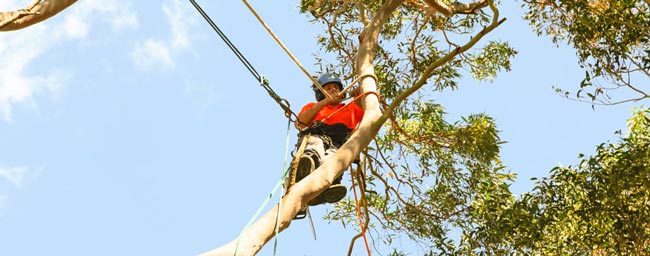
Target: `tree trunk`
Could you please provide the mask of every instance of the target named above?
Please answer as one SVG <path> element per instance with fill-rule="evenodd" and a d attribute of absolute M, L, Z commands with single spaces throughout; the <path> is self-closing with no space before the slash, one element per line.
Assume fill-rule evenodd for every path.
<path fill-rule="evenodd" d="M 363 99 L 364 117 L 357 130 L 343 146 L 338 150 L 334 156 L 324 163 L 311 174 L 291 187 L 290 191 L 281 199 L 282 211 L 278 217 L 277 205 L 253 224 L 236 239 L 218 248 L 203 254 L 204 256 L 213 255 L 233 256 L 237 249 L 237 255 L 254 255 L 275 235 L 276 218 L 279 222 L 279 231 L 288 228 L 296 213 L 312 199 L 328 188 L 337 177 L 341 176 L 346 168 L 351 164 L 354 159 L 375 137 L 386 118 L 382 118 L 378 98 L 373 95 L 369 95 Z M 357 73 L 361 76 L 368 74 L 374 74 L 373 65 L 374 56 L 378 38 L 381 28 L 394 10 L 396 10 L 405 0 L 391 0 L 386 3 L 366 27 L 362 36 L 363 40 L 359 46 Z M 370 76 L 366 76 L 359 82 L 363 92 L 376 92 L 376 81 Z"/>
<path fill-rule="evenodd" d="M 77 1 L 75 0 L 36 0 L 29 6 L 21 10 L 4 12 L 0 12 L 0 31 L 11 31 L 21 29 L 43 21 L 55 15 Z"/>

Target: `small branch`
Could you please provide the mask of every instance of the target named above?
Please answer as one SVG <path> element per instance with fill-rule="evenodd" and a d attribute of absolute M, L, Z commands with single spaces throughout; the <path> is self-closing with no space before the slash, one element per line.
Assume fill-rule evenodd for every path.
<path fill-rule="evenodd" d="M 410 182 L 406 182 L 401 179 L 400 178 L 398 174 L 393 165 L 390 164 L 384 154 L 379 150 L 377 150 L 377 151 L 379 155 L 386 164 L 393 174 L 393 176 L 400 184 L 404 184 L 409 186 L 412 192 L 413 191 L 417 191 L 416 187 L 411 184 Z M 375 139 L 375 144 L 379 149 L 379 146 L 376 140 Z M 373 170 L 374 169 L 371 169 L 371 173 Z"/>
<path fill-rule="evenodd" d="M 486 0 L 481 0 L 483 1 L 466 4 L 461 3 L 457 2 L 454 3 L 454 8 L 458 14 L 476 14 L 476 11 L 480 9 L 488 6 L 488 1 Z"/>
<path fill-rule="evenodd" d="M 361 1 L 355 1 L 355 3 L 358 9 L 359 9 L 360 17 L 361 22 L 365 25 L 364 26 L 368 24 L 368 15 L 366 14 L 366 10 Z"/>
<path fill-rule="evenodd" d="M 405 207 L 423 215 L 434 218 L 438 219 L 442 219 L 442 217 L 429 212 L 426 212 L 413 205 L 402 198 L 400 194 L 396 189 L 389 185 L 387 181 L 378 173 L 371 169 L 371 173 L 381 181 L 386 187 L 386 192 L 392 191 L 395 195 L 398 201 L 402 203 Z"/>
<path fill-rule="evenodd" d="M 445 16 L 450 16 L 454 14 L 454 11 L 452 7 L 445 4 L 438 0 L 425 0 L 426 3 L 431 7 Z"/>
<path fill-rule="evenodd" d="M 423 24 L 418 26 L 418 24 L 413 25 L 417 27 L 415 31 L 413 38 L 411 41 L 409 49 L 409 58 L 412 63 L 413 66 L 416 67 L 419 65 L 416 55 L 416 46 L 417 40 L 424 29 L 428 21 L 428 19 L 432 16 L 427 16 L 423 22 Z"/>
<path fill-rule="evenodd" d="M 597 99 L 593 100 L 582 100 L 584 99 L 570 97 L 563 94 L 558 93 L 558 96 L 565 98 L 569 100 L 578 102 L 583 103 L 588 103 L 593 105 L 591 106 L 612 106 L 630 102 L 637 102 L 646 99 L 650 99 L 650 96 L 646 95 L 634 98 L 618 101 L 612 102 L 608 100 Z"/>
<path fill-rule="evenodd" d="M 355 241 L 359 238 L 363 236 L 363 233 L 358 233 L 360 234 L 355 235 L 351 240 L 349 247 L 348 254 L 347 254 L 348 256 L 352 255 L 352 252 L 354 247 Z"/>
<path fill-rule="evenodd" d="M 362 171 L 361 165 L 359 165 L 357 169 L 353 178 L 357 180 L 357 184 L 359 188 L 360 196 L 360 200 L 356 201 L 357 205 L 359 209 L 363 206 L 364 212 L 365 220 L 360 228 L 361 229 L 360 233 L 354 236 L 351 240 L 350 247 L 349 246 L 348 256 L 352 254 L 352 251 L 356 240 L 361 237 L 366 235 L 368 229 L 370 218 L 369 218 L 367 201 L 366 200 L 365 193 L 364 182 L 362 176 L 363 176 Z M 365 237 L 364 240 L 365 241 L 367 246 L 367 240 Z M 358 214 L 358 218 L 362 219 L 361 218 L 360 214 Z M 370 165 L 367 162 L 366 165 Z"/>
<path fill-rule="evenodd" d="M 644 96 L 640 99 L 650 97 L 647 93 L 642 90 L 637 88 L 628 82 L 625 81 L 625 80 L 620 73 L 608 66 L 605 66 L 604 69 L 610 74 L 614 77 L 614 79 L 622 82 L 624 86 L 625 86 L 642 95 Z M 650 75 L 646 70 L 645 73 L 646 75 L 650 76 Z M 631 61 L 635 64 L 636 64 L 632 59 Z"/>
<path fill-rule="evenodd" d="M 650 71 L 645 69 L 642 65 L 633 59 L 630 59 L 631 63 L 635 65 L 639 69 L 633 69 L 636 70 L 641 71 L 643 73 L 647 76 L 650 77 Z"/>
<path fill-rule="evenodd" d="M 381 119 L 385 119 L 388 118 L 387 113 L 392 113 L 397 108 L 399 104 L 426 84 L 426 82 L 434 70 L 447 63 L 458 55 L 463 53 L 470 49 L 487 34 L 507 20 L 504 18 L 499 20 L 499 12 L 493 2 L 490 0 L 489 5 L 494 14 L 492 20 L 491 24 L 479 32 L 464 45 L 455 49 L 436 61 L 430 64 L 423 73 L 419 80 L 415 82 L 415 84 L 409 88 L 403 93 L 394 99 L 390 106 L 385 110 Z"/>
<path fill-rule="evenodd" d="M 439 0 L 424 0 L 428 5 L 435 10 L 448 17 L 457 14 L 475 14 L 477 10 L 488 6 L 488 0 L 484 0 L 467 4 L 462 3 L 458 2 L 454 2 L 452 5 L 448 5 Z"/>

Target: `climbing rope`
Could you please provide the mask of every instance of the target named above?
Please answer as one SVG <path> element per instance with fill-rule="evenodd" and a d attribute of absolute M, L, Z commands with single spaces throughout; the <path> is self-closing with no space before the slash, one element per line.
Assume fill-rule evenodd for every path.
<path fill-rule="evenodd" d="M 291 110 L 289 102 L 286 99 L 279 97 L 271 87 L 268 79 L 260 75 L 252 65 L 237 48 L 219 28 L 205 12 L 196 2 L 195 0 L 189 0 L 197 10 L 213 29 L 233 52 L 239 60 L 240 60 L 253 76 L 267 92 L 280 106 L 283 110 L 286 117 L 293 121 L 297 121 L 297 115 Z"/>
<path fill-rule="evenodd" d="M 381 98 L 377 92 L 369 91 L 370 92 L 365 92 L 355 97 L 354 98 L 354 99 L 347 103 L 342 107 L 331 113 L 331 114 L 324 118 L 318 121 L 321 123 L 324 123 L 325 121 L 344 109 L 354 102 L 360 99 L 360 98 L 369 94 L 373 94 L 379 99 Z"/>
<path fill-rule="evenodd" d="M 348 91 L 351 87 L 362 79 L 367 77 L 374 78 L 372 79 L 376 82 L 374 83 L 378 83 L 378 79 L 377 76 L 371 73 L 367 73 L 360 76 L 355 79 L 346 87 L 340 92 L 342 94 Z"/>
<path fill-rule="evenodd" d="M 300 145 L 297 149 L 295 153 L 295 156 L 290 165 L 289 177 L 286 182 L 285 185 L 287 193 L 288 191 L 296 182 L 297 171 L 299 163 L 300 158 L 303 154 L 310 135 L 308 134 L 307 134 L 302 137 Z"/>
<path fill-rule="evenodd" d="M 304 67 L 290 51 L 285 46 L 266 24 L 258 14 L 246 0 L 243 0 L 244 3 L 263 26 L 280 46 L 289 56 L 294 62 L 312 82 L 327 98 L 332 98 L 322 87 L 316 80 L 315 78 L 311 76 L 307 70 Z"/>
<path fill-rule="evenodd" d="M 194 0 L 189 0 L 192 4 L 213 29 L 260 84 L 267 92 L 271 97 L 283 110 L 288 119 L 287 132 L 287 143 L 285 151 L 285 157 L 282 176 L 269 195 L 243 229 L 238 239 L 234 254 L 237 255 L 241 236 L 245 233 L 252 223 L 258 217 L 262 210 L 268 203 L 282 183 L 286 181 L 286 175 L 296 175 L 289 170 L 294 168 L 286 168 L 290 126 L 290 122 L 299 122 L 296 114 L 291 110 L 289 102 L 285 99 L 280 97 L 272 88 L 268 79 L 260 75 L 253 66 L 204 11 Z M 315 79 L 307 71 L 303 66 L 271 30 L 247 1 L 243 0 L 244 3 L 280 46 L 320 91 L 328 98 L 332 98 Z M 354 188 L 355 201 L 357 205 L 357 211 L 368 254 L 370 256 L 370 250 L 365 233 L 365 227 L 361 218 L 359 202 L 356 193 L 356 188 Z M 276 255 L 279 227 L 279 218 L 282 208 L 281 199 L 278 203 L 278 210 L 276 215 L 274 256 Z M 357 96 L 351 101 L 322 120 L 326 120 L 362 97 L 369 94 L 374 94 L 380 99 L 378 92 L 366 92 Z M 369 73 L 361 76 L 356 79 L 340 93 L 345 93 L 350 87 L 365 77 L 372 77 L 377 83 L 378 79 L 374 74 Z M 288 189 L 294 182 L 289 181 L 286 185 Z M 312 229 L 315 239 L 315 232 L 312 221 Z M 310 215 L 308 207 L 305 212 Z M 353 178 L 353 188 L 354 186 L 354 176 Z"/>

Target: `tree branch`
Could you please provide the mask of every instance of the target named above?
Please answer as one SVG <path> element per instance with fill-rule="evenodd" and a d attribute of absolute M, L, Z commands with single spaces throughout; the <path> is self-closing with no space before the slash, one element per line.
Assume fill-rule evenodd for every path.
<path fill-rule="evenodd" d="M 446 4 L 440 0 L 424 0 L 430 7 L 444 15 L 448 17 L 457 14 L 475 14 L 477 10 L 488 6 L 488 0 L 483 0 L 467 4 L 462 3 L 458 2 L 454 2 L 451 6 Z"/>
<path fill-rule="evenodd" d="M 481 31 L 465 45 L 451 52 L 428 67 L 419 81 L 408 90 L 393 101 L 385 113 L 381 114 L 380 103 L 378 97 L 365 97 L 361 99 L 361 104 L 364 110 L 364 115 L 358 129 L 340 149 L 332 157 L 313 172 L 292 187 L 281 200 L 282 212 L 278 212 L 277 205 L 254 223 L 236 239 L 203 255 L 222 255 L 226 256 L 237 255 L 255 255 L 275 235 L 277 226 L 279 232 L 288 228 L 296 213 L 312 199 L 329 187 L 335 179 L 341 176 L 345 170 L 359 154 L 375 137 L 394 109 L 399 105 L 410 95 L 422 86 L 434 70 L 470 48 L 486 34 L 501 24 L 505 20 L 498 20 L 498 11 L 491 1 L 488 1 L 494 12 L 493 23 Z M 387 0 L 365 26 L 361 36 L 363 40 L 359 43 L 355 69 L 361 78 L 359 83 L 363 93 L 372 92 L 377 92 L 377 83 L 373 63 L 379 44 L 379 35 L 384 25 L 405 0 Z M 399 201 L 409 206 L 406 200 L 400 197 L 398 192 L 393 188 L 386 194 L 396 193 Z M 439 217 L 429 213 L 420 212 L 428 216 Z"/>
<path fill-rule="evenodd" d="M 15 11 L 6 12 L 0 13 L 0 32 L 6 26 L 11 23 L 12 23 L 21 18 L 28 15 L 35 15 L 39 13 L 33 11 L 33 10 L 40 2 L 40 0 L 35 0 L 34 2 L 27 7 L 23 9 Z"/>
<path fill-rule="evenodd" d="M 4 12 L 0 13 L 0 31 L 11 31 L 21 29 L 41 22 L 55 15 L 77 1 L 75 0 L 50 0 L 46 1 L 36 0 L 33 3 L 24 9 L 15 11 Z"/>
<path fill-rule="evenodd" d="M 341 176 L 344 171 L 376 135 L 383 123 L 380 119 L 381 115 L 378 97 L 364 97 L 362 104 L 365 110 L 363 118 L 357 130 L 343 146 L 336 152 L 334 156 L 320 166 L 313 172 L 292 187 L 281 200 L 282 210 L 279 214 L 276 206 L 251 225 L 248 232 L 244 232 L 240 237 L 222 246 L 202 255 L 220 255 L 229 256 L 234 255 L 237 249 L 237 255 L 255 255 L 275 234 L 276 221 L 279 221 L 278 227 L 280 232 L 288 227 L 298 211 L 319 194 L 327 189 L 337 177 Z M 404 0 L 390 0 L 383 5 L 364 30 L 364 40 L 360 43 L 357 58 L 357 69 L 362 76 L 361 72 L 372 72 L 372 62 L 375 54 L 374 50 L 378 44 L 378 36 L 383 25 Z M 369 75 L 359 81 L 363 92 L 376 92 L 376 81 Z"/>
<path fill-rule="evenodd" d="M 382 118 L 388 118 L 388 113 L 392 113 L 399 105 L 404 100 L 425 85 L 427 80 L 429 79 L 433 71 L 454 58 L 458 55 L 463 53 L 470 49 L 487 34 L 507 20 L 504 18 L 499 21 L 499 12 L 494 5 L 493 1 L 489 0 L 489 5 L 494 14 L 491 24 L 479 32 L 464 45 L 455 49 L 436 61 L 430 64 L 422 73 L 423 73 L 419 80 L 415 82 L 415 84 L 409 88 L 403 93 L 396 97 L 394 101 L 387 107 Z"/>

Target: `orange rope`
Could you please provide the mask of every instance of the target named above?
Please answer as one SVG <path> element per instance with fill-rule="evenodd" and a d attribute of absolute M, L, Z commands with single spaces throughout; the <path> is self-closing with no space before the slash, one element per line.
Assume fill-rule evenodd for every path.
<path fill-rule="evenodd" d="M 373 91 L 368 91 L 370 92 L 365 92 L 357 96 L 352 100 L 339 109 L 335 111 L 326 117 L 319 121 L 323 122 L 342 110 L 347 107 L 354 102 L 360 99 L 360 98 L 369 94 L 374 94 L 378 99 L 379 100 L 381 99 L 379 94 L 378 93 Z"/>
<path fill-rule="evenodd" d="M 369 256 L 371 255 L 371 251 L 367 240 L 365 227 L 362 219 L 359 201 L 357 197 L 357 193 L 356 188 L 354 181 L 355 179 L 354 175 L 352 173 L 352 168 L 350 168 L 350 172 L 354 194 L 354 196 L 356 207 L 358 217 L 361 229 L 361 231 L 363 235 L 365 245 Z"/>

